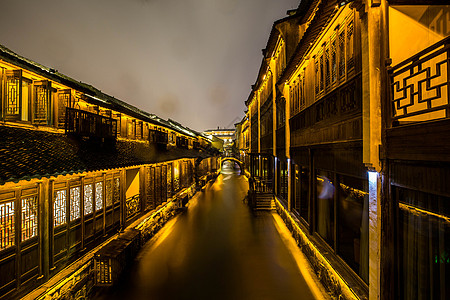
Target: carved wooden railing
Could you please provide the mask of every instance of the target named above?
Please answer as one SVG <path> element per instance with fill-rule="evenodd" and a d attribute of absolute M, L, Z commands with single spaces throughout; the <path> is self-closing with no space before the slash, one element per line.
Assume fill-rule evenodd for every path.
<path fill-rule="evenodd" d="M 86 137 L 106 138 L 111 139 L 115 139 L 116 135 L 117 121 L 112 118 L 77 109 L 66 107 L 66 115 L 65 130 L 66 134 L 71 134 Z"/>
<path fill-rule="evenodd" d="M 273 193 L 273 181 L 272 179 L 268 179 L 256 177 L 254 179 L 254 183 L 253 187 L 255 192 L 258 193 Z"/>
<path fill-rule="evenodd" d="M 152 143 L 160 145 L 167 145 L 168 143 L 168 134 L 165 132 L 160 131 L 152 129 L 150 129 L 148 138 L 150 143 Z"/>
<path fill-rule="evenodd" d="M 391 104 L 389 116 L 390 120 L 389 125 L 394 126 L 448 118 L 450 111 L 450 96 L 449 92 L 450 82 L 449 66 L 450 62 L 450 37 L 446 38 L 414 55 L 393 67 L 389 71 Z"/>
<path fill-rule="evenodd" d="M 177 137 L 176 140 L 176 144 L 178 148 L 188 148 L 188 142 L 187 138 L 183 137 Z"/>
<path fill-rule="evenodd" d="M 362 106 L 361 95 L 361 75 L 357 75 L 355 78 L 344 84 L 310 106 L 291 117 L 289 121 L 290 123 L 291 131 L 305 129 L 323 121 L 338 120 L 348 115 L 351 115 L 357 113 L 361 113 Z"/>
<path fill-rule="evenodd" d="M 126 219 L 128 219 L 134 216 L 138 213 L 140 212 L 140 194 L 137 194 L 133 196 L 126 199 L 125 205 L 126 207 Z"/>

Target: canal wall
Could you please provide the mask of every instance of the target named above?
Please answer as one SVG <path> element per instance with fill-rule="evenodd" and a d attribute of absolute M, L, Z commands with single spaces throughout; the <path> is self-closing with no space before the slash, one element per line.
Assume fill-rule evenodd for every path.
<path fill-rule="evenodd" d="M 305 255 L 309 261 L 312 268 L 320 281 L 327 291 L 334 299 L 344 300 L 363 299 L 356 295 L 355 291 L 350 288 L 348 284 L 331 265 L 328 258 L 326 257 L 327 249 L 320 249 L 318 245 L 312 242 L 312 237 L 307 234 L 307 230 L 293 214 L 289 212 L 283 203 L 276 196 L 275 199 L 276 210 L 282 219 L 295 240 L 298 247 Z"/>
<path fill-rule="evenodd" d="M 100 270 L 100 266 L 98 262 L 98 255 L 102 253 L 111 244 L 124 239 L 128 236 L 130 231 L 138 231 L 136 237 L 139 241 L 130 241 L 133 245 L 133 249 L 128 251 L 125 261 L 119 262 L 121 271 L 126 268 L 137 254 L 141 246 L 150 239 L 172 218 L 182 211 L 182 209 L 185 205 L 196 193 L 198 186 L 194 184 L 189 187 L 182 190 L 167 201 L 134 222 L 123 231 L 125 232 L 120 232 L 95 248 L 91 251 L 71 264 L 49 280 L 22 298 L 25 300 L 45 300 L 52 299 L 76 300 L 89 298 L 95 286 L 105 286 L 113 284 L 102 284 L 99 280 L 106 274 Z M 199 181 L 201 188 L 212 180 L 216 178 L 217 173 L 210 173 Z M 110 274 L 112 279 L 117 279 L 120 274 Z M 103 266 L 110 270 L 109 266 Z"/>

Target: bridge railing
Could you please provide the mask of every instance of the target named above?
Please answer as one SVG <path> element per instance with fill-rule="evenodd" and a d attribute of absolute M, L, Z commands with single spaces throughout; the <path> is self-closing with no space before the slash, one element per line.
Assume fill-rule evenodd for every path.
<path fill-rule="evenodd" d="M 257 193 L 273 193 L 273 184 L 272 179 L 268 179 L 256 177 L 254 179 L 254 191 Z"/>

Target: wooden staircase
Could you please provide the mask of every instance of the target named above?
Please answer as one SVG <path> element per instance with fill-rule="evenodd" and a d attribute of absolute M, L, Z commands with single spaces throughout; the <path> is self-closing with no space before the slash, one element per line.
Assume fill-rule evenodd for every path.
<path fill-rule="evenodd" d="M 261 193 L 261 192 L 255 194 L 256 200 L 254 209 L 257 210 L 274 210 L 276 209 L 273 196 L 274 197 L 272 193 Z"/>

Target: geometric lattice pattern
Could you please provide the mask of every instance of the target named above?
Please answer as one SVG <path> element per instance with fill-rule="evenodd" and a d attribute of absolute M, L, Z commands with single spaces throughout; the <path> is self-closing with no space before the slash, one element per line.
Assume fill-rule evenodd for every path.
<path fill-rule="evenodd" d="M 66 223 L 66 190 L 55 191 L 53 210 L 54 223 L 54 227 L 56 227 Z"/>
<path fill-rule="evenodd" d="M 15 238 L 15 234 L 14 230 L 15 226 L 14 207 L 14 201 L 9 201 L 11 202 L 0 203 L 0 250 L 14 245 Z"/>
<path fill-rule="evenodd" d="M 95 209 L 98 210 L 102 209 L 103 207 L 103 182 L 98 182 L 96 183 L 95 184 L 95 194 L 96 202 Z"/>
<path fill-rule="evenodd" d="M 78 187 L 74 187 L 70 188 L 70 221 L 73 221 L 81 217 L 81 206 L 80 208 L 81 202 L 81 186 L 76 186 Z"/>
<path fill-rule="evenodd" d="M 126 199 L 126 217 L 127 219 L 137 214 L 140 210 L 140 195 L 138 194 Z"/>
<path fill-rule="evenodd" d="M 114 184 L 113 201 L 114 203 L 118 203 L 120 200 L 120 179 L 118 178 L 114 178 Z"/>
<path fill-rule="evenodd" d="M 87 215 L 93 213 L 93 184 L 86 184 L 84 187 L 84 215 Z"/>
<path fill-rule="evenodd" d="M 38 205 L 37 196 L 30 196 L 32 197 L 22 198 L 22 208 L 21 206 L 22 214 L 22 221 L 21 219 L 22 227 L 21 229 L 22 233 L 21 241 L 24 241 L 30 238 L 37 236 L 38 230 Z"/>
<path fill-rule="evenodd" d="M 105 193 L 106 191 L 106 207 L 108 207 L 112 205 L 113 203 L 113 186 L 112 179 L 108 179 L 110 180 L 106 180 Z"/>
<path fill-rule="evenodd" d="M 34 108 L 33 113 L 34 111 L 34 121 L 40 123 L 46 123 L 47 121 L 48 104 L 49 100 L 49 91 L 48 91 L 46 86 L 44 85 L 37 85 L 35 87 Z"/>
<path fill-rule="evenodd" d="M 9 115 L 19 115 L 20 111 L 20 77 L 13 76 L 9 76 L 7 77 L 6 86 L 6 114 Z"/>
<path fill-rule="evenodd" d="M 325 45 L 319 50 L 314 59 L 315 85 L 315 91 L 316 95 L 330 91 L 336 84 L 340 84 L 350 77 L 354 71 L 355 62 L 354 53 L 354 36 L 353 13 L 350 13 L 345 19 L 341 25 L 340 31 L 330 37 L 329 40 L 324 42 Z"/>
<path fill-rule="evenodd" d="M 449 84 L 448 71 L 449 60 L 448 53 L 443 47 L 449 43 L 439 43 L 426 52 L 422 52 L 412 57 L 401 63 L 392 70 L 391 76 L 392 114 L 393 120 L 408 122 L 417 122 L 433 120 L 447 117 L 449 106 L 449 95 L 448 88 Z"/>
<path fill-rule="evenodd" d="M 167 197 L 171 197 L 172 195 L 172 164 L 168 164 L 167 167 Z"/>

